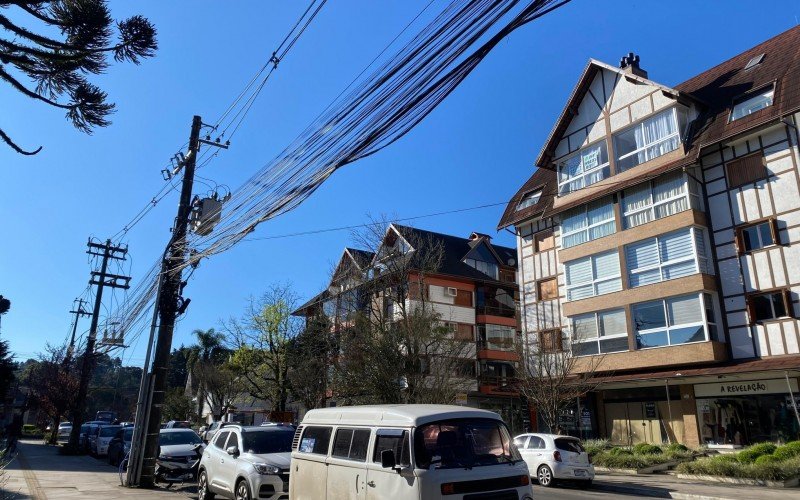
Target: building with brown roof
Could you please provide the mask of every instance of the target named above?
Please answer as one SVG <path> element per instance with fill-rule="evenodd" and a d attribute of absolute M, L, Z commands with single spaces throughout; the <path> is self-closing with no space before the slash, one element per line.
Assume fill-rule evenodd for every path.
<path fill-rule="evenodd" d="M 793 28 L 680 84 L 671 87 L 650 80 L 633 53 L 623 58 L 619 68 L 590 59 L 536 161 L 536 171 L 509 202 L 498 227 L 515 227 L 518 243 L 522 329 L 531 349 L 557 339 L 563 349 L 598 364 L 603 384 L 579 403 L 592 414 L 567 426 L 571 432 L 608 438 L 617 443 L 680 441 L 690 445 L 739 446 L 759 441 L 797 439 L 800 425 L 793 398 L 800 373 L 800 182 L 797 123 L 800 118 L 800 27 Z"/>

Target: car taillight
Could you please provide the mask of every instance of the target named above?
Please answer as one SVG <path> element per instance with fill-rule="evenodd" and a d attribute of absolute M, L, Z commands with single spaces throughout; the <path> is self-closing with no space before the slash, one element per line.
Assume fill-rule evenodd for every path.
<path fill-rule="evenodd" d="M 562 460 L 560 452 L 560 451 L 556 450 L 555 452 L 554 450 L 553 456 L 556 462 L 561 462 Z"/>
<path fill-rule="evenodd" d="M 527 475 L 522 475 L 519 477 L 521 486 L 526 486 L 530 484 L 530 477 L 526 474 Z"/>
<path fill-rule="evenodd" d="M 441 494 L 444 495 L 450 495 L 455 494 L 455 484 L 453 483 L 445 483 L 441 485 Z"/>

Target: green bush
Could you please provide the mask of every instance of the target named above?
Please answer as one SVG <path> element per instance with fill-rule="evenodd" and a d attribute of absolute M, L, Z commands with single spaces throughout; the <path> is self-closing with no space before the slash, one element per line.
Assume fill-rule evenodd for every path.
<path fill-rule="evenodd" d="M 754 463 L 757 465 L 773 464 L 784 461 L 774 455 L 762 455 L 757 458 Z"/>
<path fill-rule="evenodd" d="M 599 453 L 609 449 L 610 447 L 609 441 L 606 439 L 596 439 L 592 440 L 587 440 L 583 441 L 583 445 L 586 451 L 590 457 L 593 457 Z"/>
<path fill-rule="evenodd" d="M 662 454 L 662 449 L 658 446 L 645 443 L 639 443 L 634 446 L 633 450 L 635 454 L 642 455 L 653 455 Z"/>
<path fill-rule="evenodd" d="M 666 451 L 675 453 L 682 452 L 690 452 L 689 448 L 684 445 L 680 443 L 672 443 L 665 447 Z"/>
<path fill-rule="evenodd" d="M 677 469 L 679 473 L 701 475 L 709 475 L 758 480 L 785 480 L 800 475 L 800 457 L 782 461 L 773 461 L 768 458 L 762 458 L 759 464 L 758 458 L 755 463 L 741 463 L 732 459 L 730 455 L 720 455 L 710 458 L 706 458 L 680 464 Z"/>
<path fill-rule="evenodd" d="M 615 447 L 610 450 L 609 451 L 608 453 L 613 456 L 620 456 L 624 455 L 626 456 L 633 455 L 633 453 L 630 449 L 622 447 Z"/>
<path fill-rule="evenodd" d="M 773 455 L 781 460 L 787 460 L 795 457 L 800 456 L 800 441 L 793 441 L 778 447 L 773 453 Z"/>
<path fill-rule="evenodd" d="M 759 443 L 748 448 L 738 453 L 738 461 L 744 464 L 753 464 L 757 458 L 763 455 L 770 455 L 776 451 L 776 445 L 769 443 Z"/>
<path fill-rule="evenodd" d="M 739 461 L 736 454 L 723 454 L 712 457 L 712 459 L 718 462 L 736 463 L 740 462 Z"/>
<path fill-rule="evenodd" d="M 22 427 L 22 434 L 25 435 L 38 435 L 42 433 L 42 432 L 36 425 L 30 424 L 24 424 Z"/>
<path fill-rule="evenodd" d="M 620 453 L 615 454 L 610 452 L 604 452 L 597 455 L 593 458 L 594 465 L 612 469 L 639 469 L 648 467 L 653 465 L 647 457 L 639 455 L 635 456 L 629 452 L 624 454 Z"/>

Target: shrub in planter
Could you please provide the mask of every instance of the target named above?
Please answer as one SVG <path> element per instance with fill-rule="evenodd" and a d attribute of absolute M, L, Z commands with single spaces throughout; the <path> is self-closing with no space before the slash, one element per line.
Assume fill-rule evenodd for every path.
<path fill-rule="evenodd" d="M 733 477 L 738 477 L 737 471 L 740 466 L 737 460 L 731 460 L 729 455 L 721 455 L 713 457 L 699 460 L 692 462 L 686 462 L 679 464 L 677 469 L 679 473 L 701 475 L 711 475 Z"/>
<path fill-rule="evenodd" d="M 598 454 L 610 448 L 609 440 L 603 439 L 595 439 L 593 440 L 587 440 L 583 441 L 583 445 L 586 451 L 591 458 Z"/>
<path fill-rule="evenodd" d="M 613 456 L 627 455 L 631 455 L 634 453 L 629 449 L 621 447 L 615 447 L 610 450 L 609 451 L 608 453 Z"/>
<path fill-rule="evenodd" d="M 750 463 L 754 463 L 757 458 L 763 455 L 770 455 L 775 452 L 777 447 L 771 443 L 759 443 L 738 453 L 738 458 L 739 462 L 748 464 Z"/>
<path fill-rule="evenodd" d="M 716 461 L 721 462 L 738 463 L 739 461 L 736 454 L 721 454 L 723 455 L 718 455 L 713 457 L 713 459 L 718 460 Z"/>
<path fill-rule="evenodd" d="M 638 469 L 645 468 L 652 465 L 644 456 L 636 456 L 630 453 L 620 453 L 614 454 L 610 452 L 605 452 L 597 455 L 593 458 L 593 462 L 596 466 L 614 469 Z"/>
<path fill-rule="evenodd" d="M 662 452 L 661 448 L 658 446 L 645 443 L 640 443 L 634 446 L 633 450 L 635 454 L 646 455 L 652 455 L 661 454 Z"/>
<path fill-rule="evenodd" d="M 754 463 L 756 465 L 760 465 L 773 464 L 778 463 L 784 461 L 774 455 L 762 455 L 757 458 Z"/>
<path fill-rule="evenodd" d="M 673 452 L 686 452 L 690 451 L 689 448 L 684 445 L 680 443 L 672 443 L 667 446 L 666 447 L 666 451 Z"/>
<path fill-rule="evenodd" d="M 782 460 L 787 460 L 796 456 L 800 456 L 800 441 L 793 441 L 780 446 L 774 451 L 773 456 L 780 458 Z"/>

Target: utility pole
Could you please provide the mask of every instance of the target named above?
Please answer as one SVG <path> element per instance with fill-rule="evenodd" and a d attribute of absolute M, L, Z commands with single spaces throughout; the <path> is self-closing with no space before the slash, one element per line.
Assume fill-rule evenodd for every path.
<path fill-rule="evenodd" d="M 70 311 L 69 310 L 70 314 L 75 314 L 75 319 L 72 330 L 70 342 L 67 350 L 66 357 L 66 362 L 68 363 L 74 351 L 76 334 L 77 330 L 78 323 L 81 316 L 91 316 L 91 314 L 83 309 L 83 305 L 87 302 L 82 299 L 75 299 L 74 303 L 77 303 L 77 307 Z"/>
<path fill-rule="evenodd" d="M 155 480 L 155 468 L 159 445 L 160 423 L 166 388 L 166 380 L 175 321 L 178 314 L 180 294 L 182 289 L 182 268 L 187 254 L 186 239 L 190 215 L 192 210 L 191 201 L 196 162 L 199 151 L 202 121 L 200 116 L 194 116 L 191 128 L 188 153 L 185 158 L 181 194 L 172 236 L 163 261 L 160 281 L 161 287 L 157 304 L 159 316 L 158 336 L 153 359 L 151 393 L 141 467 L 141 474 L 138 484 L 142 487 L 153 487 Z"/>
<path fill-rule="evenodd" d="M 103 257 L 100 271 L 92 271 L 89 283 L 97 286 L 90 329 L 87 339 L 86 348 L 82 362 L 81 375 L 78 394 L 76 399 L 72 417 L 72 428 L 70 436 L 69 447 L 73 450 L 77 450 L 78 442 L 85 409 L 89 383 L 94 362 L 94 349 L 104 287 L 129 289 L 130 277 L 112 274 L 108 273 L 108 260 L 124 260 L 127 253 L 127 247 L 115 246 L 108 239 L 104 244 L 96 243 L 90 239 L 87 244 L 88 248 L 87 253 L 91 255 Z"/>

